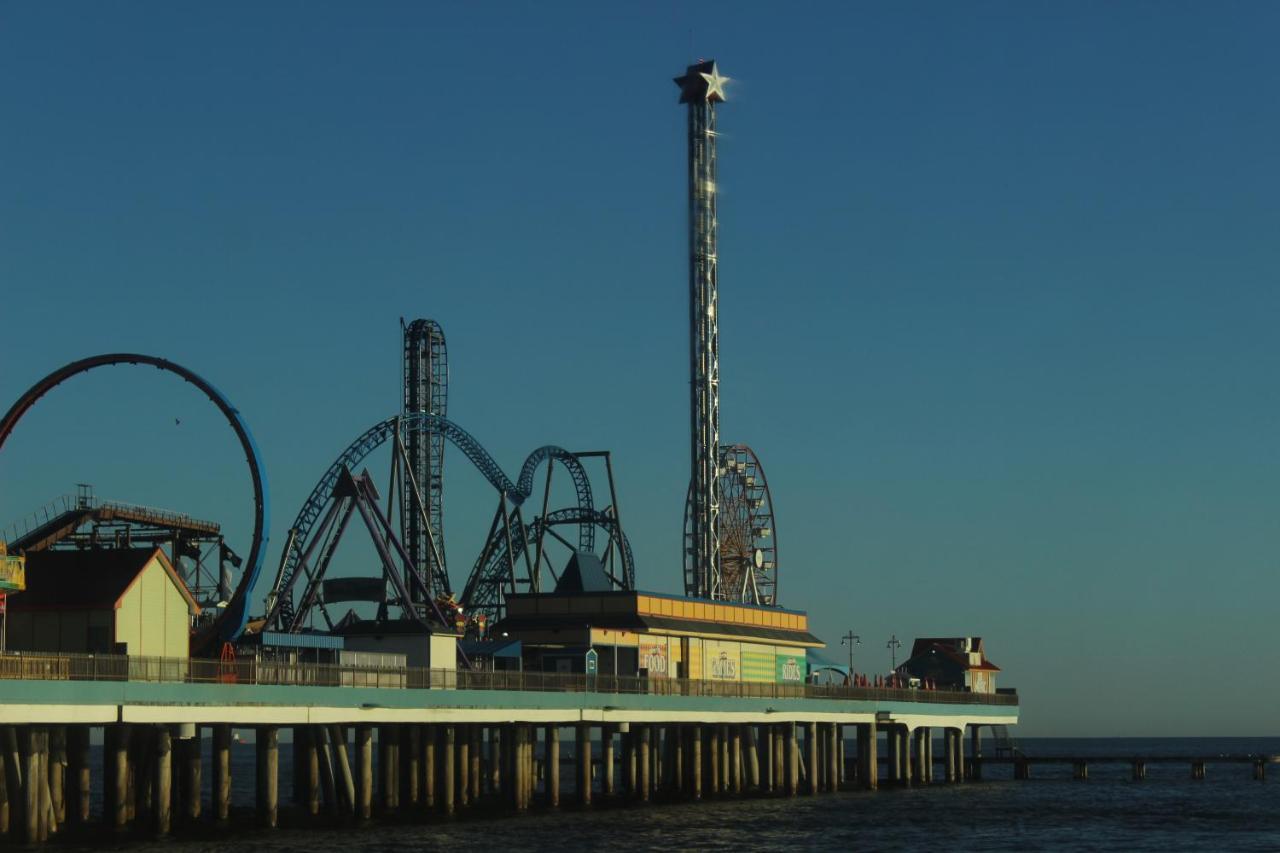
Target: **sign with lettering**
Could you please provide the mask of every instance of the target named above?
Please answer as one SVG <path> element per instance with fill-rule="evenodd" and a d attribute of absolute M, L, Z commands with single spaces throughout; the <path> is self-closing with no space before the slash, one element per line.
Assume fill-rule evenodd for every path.
<path fill-rule="evenodd" d="M 803 683 L 806 676 L 807 663 L 802 652 L 797 654 L 781 654 L 776 657 L 777 679 L 779 683 Z"/>
<path fill-rule="evenodd" d="M 737 650 L 732 648 L 718 647 L 707 648 L 706 666 L 704 672 L 704 677 L 715 680 L 738 680 L 740 662 Z"/>
<path fill-rule="evenodd" d="M 647 671 L 649 677 L 667 677 L 670 673 L 670 669 L 667 646 L 665 641 L 656 643 L 644 642 L 640 645 L 640 668 Z"/>

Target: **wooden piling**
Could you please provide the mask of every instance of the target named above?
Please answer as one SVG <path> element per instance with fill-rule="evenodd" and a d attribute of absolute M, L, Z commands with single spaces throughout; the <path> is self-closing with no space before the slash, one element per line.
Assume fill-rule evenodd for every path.
<path fill-rule="evenodd" d="M 318 731 L 309 725 L 296 728 L 301 737 L 303 754 L 300 763 L 305 794 L 302 804 L 307 813 L 314 816 L 320 813 L 322 794 L 324 787 L 322 780 L 320 753 L 316 735 Z M 298 748 L 296 740 L 294 749 Z"/>
<path fill-rule="evenodd" d="M 41 726 L 38 730 L 38 766 L 35 778 L 38 790 L 38 804 L 39 814 L 38 839 L 42 842 L 47 840 L 52 833 L 56 831 L 56 824 L 53 820 L 52 800 L 49 783 L 49 729 Z"/>
<path fill-rule="evenodd" d="M 602 794 L 606 797 L 612 797 L 615 793 L 615 761 L 614 738 L 616 726 L 604 723 L 601 727 L 601 742 L 602 746 L 601 759 Z"/>
<path fill-rule="evenodd" d="M 842 744 L 838 743 L 838 725 L 834 723 L 827 724 L 826 740 L 828 744 L 826 789 L 830 792 L 838 792 L 840 785 Z"/>
<path fill-rule="evenodd" d="M 628 797 L 633 799 L 638 796 L 638 763 L 637 759 L 638 749 L 637 733 L 634 727 L 629 725 L 627 732 L 622 735 L 624 756 L 623 767 L 625 789 Z"/>
<path fill-rule="evenodd" d="M 409 724 L 402 726 L 400 764 L 402 807 L 415 808 L 420 807 L 422 794 L 420 785 L 421 781 L 421 729 L 418 725 Z M 474 750 L 476 754 L 475 759 L 478 764 L 478 750 Z"/>
<path fill-rule="evenodd" d="M 1262 758 L 1253 762 L 1253 779 L 1256 781 L 1265 781 L 1266 775 L 1266 762 Z"/>
<path fill-rule="evenodd" d="M 859 767 L 859 775 L 863 788 L 869 790 L 877 790 L 879 780 L 878 739 L 878 725 L 873 721 L 865 724 L 858 724 L 857 728 L 858 748 L 860 762 Z"/>
<path fill-rule="evenodd" d="M 545 734 L 545 750 L 547 770 L 546 772 L 547 784 L 546 796 L 548 804 L 552 807 L 558 807 L 560 799 L 560 728 L 558 724 L 552 724 L 547 727 Z"/>
<path fill-rule="evenodd" d="M 708 756 L 708 793 L 713 796 L 720 794 L 723 789 L 722 782 L 722 769 L 721 761 L 722 755 L 720 726 L 711 724 L 708 728 L 708 737 L 709 741 L 707 746 Z"/>
<path fill-rule="evenodd" d="M 260 778 L 261 794 L 260 821 L 266 828 L 276 828 L 278 819 L 278 728 L 271 726 L 259 727 L 257 737 L 262 743 Z"/>
<path fill-rule="evenodd" d="M 153 778 L 152 787 L 154 799 L 152 810 L 155 830 L 158 834 L 166 834 L 171 830 L 173 769 L 172 765 L 172 740 L 169 728 L 165 726 L 155 726 L 151 735 L 154 740 Z"/>
<path fill-rule="evenodd" d="M 345 805 L 338 792 L 339 783 L 334 752 L 328 728 L 324 726 L 312 726 L 310 736 L 311 742 L 315 745 L 321 785 L 325 804 L 329 813 L 333 815 L 345 814 Z"/>
<path fill-rule="evenodd" d="M 650 798 L 652 782 L 651 773 L 651 752 L 652 746 L 651 741 L 652 737 L 650 725 L 641 725 L 638 732 L 639 742 L 639 798 L 641 802 L 648 802 Z M 636 729 L 636 723 L 631 728 Z"/>
<path fill-rule="evenodd" d="M 201 728 L 196 725 L 193 737 L 184 741 L 185 749 L 183 773 L 184 784 L 183 819 L 190 821 L 198 821 L 202 814 L 202 798 L 203 774 Z"/>
<path fill-rule="evenodd" d="M 455 744 L 457 767 L 456 796 L 458 806 L 465 809 L 470 803 L 470 761 L 471 725 L 463 724 L 456 727 Z"/>
<path fill-rule="evenodd" d="M 349 816 L 354 816 L 356 808 L 356 785 L 349 756 L 346 726 L 334 724 L 329 728 L 329 736 L 335 769 L 335 782 L 338 786 L 338 799 L 343 803 L 342 811 Z M 370 791 L 372 788 L 372 781 L 370 781 Z"/>
<path fill-rule="evenodd" d="M 436 755 L 436 747 L 438 734 L 435 725 L 427 725 L 423 728 L 422 737 L 422 771 L 423 807 L 428 810 L 434 810 L 437 806 L 436 782 L 438 777 L 438 769 Z"/>
<path fill-rule="evenodd" d="M 969 778 L 975 781 L 981 780 L 982 776 L 982 762 L 980 725 L 970 725 L 970 732 L 971 744 L 970 749 Z"/>
<path fill-rule="evenodd" d="M 212 727 L 212 805 L 213 817 L 218 821 L 227 821 L 229 816 L 231 793 L 231 764 L 230 760 L 231 740 L 231 727 L 226 724 L 217 724 Z"/>
<path fill-rule="evenodd" d="M 354 746 L 356 763 L 355 774 L 356 795 L 355 806 L 355 815 L 362 820 L 371 819 L 374 781 L 373 754 L 373 728 L 368 725 L 360 725 L 355 728 L 355 741 Z M 385 761 L 385 751 L 380 750 L 380 756 Z"/>
<path fill-rule="evenodd" d="M 90 727 L 82 725 L 75 725 L 68 730 L 68 753 L 69 769 L 68 816 L 71 821 L 82 824 L 88 823 L 91 818 L 92 776 L 90 738 Z"/>
<path fill-rule="evenodd" d="M 689 728 L 689 755 L 688 764 L 690 777 L 689 796 L 696 801 L 701 799 L 703 795 L 703 742 L 702 728 L 696 725 Z"/>
<path fill-rule="evenodd" d="M 482 795 L 483 767 L 482 755 L 483 735 L 483 727 L 478 725 L 470 725 L 469 730 L 469 765 L 468 777 L 470 802 L 475 803 L 479 801 Z"/>
<path fill-rule="evenodd" d="M 491 776 L 490 785 L 491 789 L 496 796 L 501 796 L 503 788 L 502 770 L 505 759 L 503 753 L 503 730 L 501 726 L 495 726 L 490 729 L 490 772 Z"/>
<path fill-rule="evenodd" d="M 576 728 L 576 749 L 578 800 L 581 805 L 587 806 L 591 805 L 592 789 L 590 726 L 587 722 L 579 722 Z"/>
<path fill-rule="evenodd" d="M 455 813 L 455 784 L 456 762 L 455 749 L 456 731 L 454 725 L 445 725 L 442 729 L 442 753 L 440 757 L 442 773 L 442 792 L 443 801 L 442 805 L 444 813 L 451 816 Z"/>

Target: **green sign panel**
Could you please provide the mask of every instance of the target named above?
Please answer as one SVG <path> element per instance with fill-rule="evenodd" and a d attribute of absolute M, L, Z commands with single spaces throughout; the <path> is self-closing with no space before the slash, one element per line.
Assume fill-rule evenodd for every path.
<path fill-rule="evenodd" d="M 807 673 L 807 663 L 804 652 L 802 651 L 795 654 L 780 654 L 776 656 L 776 678 L 779 683 L 804 683 Z"/>

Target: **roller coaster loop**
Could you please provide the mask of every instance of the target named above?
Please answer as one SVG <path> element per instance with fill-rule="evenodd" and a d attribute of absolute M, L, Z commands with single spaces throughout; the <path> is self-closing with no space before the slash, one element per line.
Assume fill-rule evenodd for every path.
<path fill-rule="evenodd" d="M 237 408 L 214 386 L 187 368 L 165 359 L 142 354 L 116 353 L 93 356 L 70 363 L 49 374 L 30 388 L 17 400 L 0 421 L 0 449 L 18 422 L 44 394 L 71 377 L 103 366 L 120 365 L 149 365 L 178 376 L 197 387 L 222 412 L 238 438 L 249 466 L 254 492 L 255 516 L 253 538 L 247 558 L 247 567 L 228 605 L 219 617 L 193 641 L 193 653 L 202 647 L 215 650 L 221 643 L 234 640 L 242 633 L 246 622 L 249 597 L 260 573 L 267 544 L 269 527 L 269 507 L 267 478 L 261 455 L 245 421 Z"/>

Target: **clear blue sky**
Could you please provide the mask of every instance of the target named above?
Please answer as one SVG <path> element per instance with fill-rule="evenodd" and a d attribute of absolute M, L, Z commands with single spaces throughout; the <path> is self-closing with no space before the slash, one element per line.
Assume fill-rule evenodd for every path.
<path fill-rule="evenodd" d="M 721 113 L 722 435 L 759 451 L 777 502 L 783 604 L 808 609 L 834 660 L 846 628 L 860 633 L 859 668 L 885 669 L 888 635 L 982 634 L 1006 684 L 1024 692 L 1024 734 L 1272 734 L 1280 690 L 1273 626 L 1280 592 L 1280 398 L 1277 387 L 1280 225 L 1278 6 L 1266 3 L 728 4 L 0 3 L 0 404 L 73 357 L 120 349 L 164 355 L 206 374 L 244 410 L 267 457 L 273 493 L 273 572 L 285 529 L 319 474 L 355 434 L 398 408 L 399 317 L 433 316 L 445 325 L 453 364 L 450 412 L 510 470 L 537 444 L 612 449 L 643 587 L 677 591 L 687 450 L 684 116 L 671 80 L 692 58 L 715 57 L 734 82 Z M 192 390 L 151 371 L 117 369 L 83 377 L 44 400 L 0 454 L 0 519 L 12 519 L 87 479 L 103 494 L 219 518 L 243 551 L 250 517 L 247 480 L 231 434 Z M 459 455 L 447 461 L 449 557 L 459 584 L 487 526 L 490 497 Z"/>

